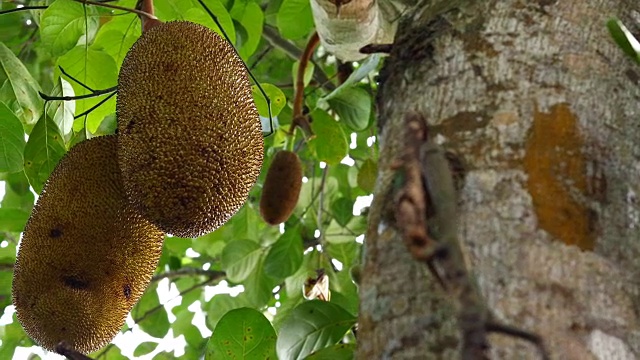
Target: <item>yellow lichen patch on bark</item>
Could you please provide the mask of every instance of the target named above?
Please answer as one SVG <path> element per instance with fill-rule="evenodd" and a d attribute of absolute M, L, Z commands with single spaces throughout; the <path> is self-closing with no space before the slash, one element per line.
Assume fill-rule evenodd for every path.
<path fill-rule="evenodd" d="M 536 106 L 534 113 L 534 120 L 526 145 L 526 154 L 524 158 L 524 167 L 528 175 L 527 185 L 538 220 L 538 225 L 558 240 L 571 245 L 575 245 L 585 250 L 593 250 L 596 234 L 591 230 L 592 213 L 585 202 L 578 198 L 588 194 L 588 181 L 586 173 L 586 163 L 583 152 L 584 140 L 580 133 L 576 116 L 571 112 L 567 103 L 553 105 L 549 113 L 539 112 Z"/>

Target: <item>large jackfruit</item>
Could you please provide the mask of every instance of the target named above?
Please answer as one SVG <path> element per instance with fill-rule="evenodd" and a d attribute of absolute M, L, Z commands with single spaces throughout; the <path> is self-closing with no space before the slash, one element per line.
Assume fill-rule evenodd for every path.
<path fill-rule="evenodd" d="M 214 230 L 228 220 L 244 203 L 259 174 L 263 159 L 263 144 L 260 121 L 252 96 L 251 86 L 241 60 L 228 42 L 206 27 L 185 21 L 178 21 L 158 25 L 143 33 L 125 57 L 120 71 L 117 104 L 118 131 L 119 137 L 118 157 L 126 190 L 132 203 L 151 221 L 165 231 L 180 236 L 195 236 Z"/>
<path fill-rule="evenodd" d="M 12 294 L 18 318 L 28 335 L 45 348 L 53 350 L 60 341 L 65 341 L 78 351 L 85 353 L 95 351 L 111 341 L 123 325 L 126 316 L 145 290 L 157 265 L 162 250 L 163 232 L 136 213 L 126 198 L 116 158 L 116 136 L 103 136 L 79 143 L 66 154 L 51 174 L 35 206 L 25 229 L 19 248 L 14 273 Z"/>

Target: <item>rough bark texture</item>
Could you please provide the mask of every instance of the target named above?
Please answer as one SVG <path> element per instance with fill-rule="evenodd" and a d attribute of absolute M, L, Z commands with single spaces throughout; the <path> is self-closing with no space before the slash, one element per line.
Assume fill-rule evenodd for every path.
<path fill-rule="evenodd" d="M 553 1 L 502 0 L 470 2 L 442 0 L 421 5 L 399 26 L 394 48 L 381 75 L 379 106 L 381 133 L 381 153 L 379 178 L 371 210 L 361 288 L 361 312 L 358 337 L 360 359 L 455 359 L 458 349 L 454 302 L 442 292 L 422 264 L 414 263 L 394 227 L 391 197 L 392 162 L 398 157 L 402 137 L 403 115 L 410 109 L 423 113 L 442 146 L 459 158 L 464 168 L 464 179 L 461 183 L 459 235 L 488 304 L 500 320 L 543 335 L 553 359 L 640 359 L 640 165 L 640 68 L 627 59 L 610 38 L 604 25 L 609 16 L 617 16 L 637 31 L 640 5 L 636 0 L 589 0 Z M 491 336 L 491 357 L 497 359 L 535 359 L 539 356 L 530 344 L 501 336 Z"/>

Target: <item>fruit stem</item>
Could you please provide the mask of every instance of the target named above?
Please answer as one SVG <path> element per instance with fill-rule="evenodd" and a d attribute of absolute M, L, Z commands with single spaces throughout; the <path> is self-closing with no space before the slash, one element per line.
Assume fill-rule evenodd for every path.
<path fill-rule="evenodd" d="M 300 125 L 299 121 L 303 116 L 302 111 L 303 113 L 304 85 L 304 75 L 309 61 L 312 56 L 315 49 L 319 43 L 319 36 L 315 31 L 308 41 L 304 51 L 300 58 L 297 72 L 295 88 L 295 94 L 293 108 L 293 120 L 289 134 L 292 135 L 296 127 Z"/>

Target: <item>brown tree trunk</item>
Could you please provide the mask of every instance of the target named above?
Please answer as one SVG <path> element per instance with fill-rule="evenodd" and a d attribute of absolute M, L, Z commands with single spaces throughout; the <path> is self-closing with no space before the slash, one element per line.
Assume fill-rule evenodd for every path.
<path fill-rule="evenodd" d="M 423 265 L 412 260 L 394 225 L 392 180 L 396 171 L 391 165 L 398 157 L 403 144 L 404 116 L 410 109 L 422 113 L 439 143 L 457 158 L 463 169 L 459 192 L 459 238 L 488 306 L 501 321 L 542 335 L 554 359 L 640 359 L 640 80 L 640 67 L 629 61 L 611 39 L 604 24 L 613 15 L 637 30 L 640 6 L 637 0 L 524 0 L 464 1 L 440 0 L 415 8 L 399 26 L 394 47 L 380 78 L 379 113 L 381 148 L 379 178 L 371 211 L 360 290 L 359 359 L 456 359 L 460 350 L 454 299 L 442 291 Z M 490 356 L 495 359 L 536 359 L 540 356 L 528 342 L 492 334 Z"/>

